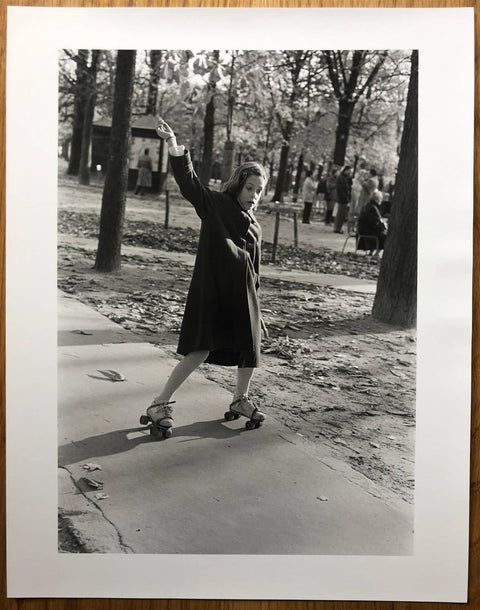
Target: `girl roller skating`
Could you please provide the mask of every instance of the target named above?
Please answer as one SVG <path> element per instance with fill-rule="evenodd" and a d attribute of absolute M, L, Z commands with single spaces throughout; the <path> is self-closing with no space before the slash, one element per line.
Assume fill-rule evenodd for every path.
<path fill-rule="evenodd" d="M 245 163 L 236 168 L 219 193 L 201 184 L 194 170 L 188 149 L 178 144 L 173 131 L 165 121 L 158 119 L 157 134 L 167 143 L 173 174 L 182 194 L 194 207 L 202 222 L 194 270 L 186 302 L 177 352 L 184 357 L 174 369 L 160 394 L 154 399 L 141 420 L 143 424 L 152 422 L 151 433 L 166 437 L 171 436 L 173 428 L 173 394 L 196 368 L 204 362 L 237 367 L 236 389 L 229 410 L 224 414 L 227 420 L 245 416 L 247 428 L 259 427 L 266 418 L 248 397 L 250 383 L 255 369 L 259 364 L 261 335 L 268 336 L 261 316 L 258 292 L 260 263 L 261 229 L 254 215 L 268 182 L 268 175 L 263 166 L 255 162 Z"/>

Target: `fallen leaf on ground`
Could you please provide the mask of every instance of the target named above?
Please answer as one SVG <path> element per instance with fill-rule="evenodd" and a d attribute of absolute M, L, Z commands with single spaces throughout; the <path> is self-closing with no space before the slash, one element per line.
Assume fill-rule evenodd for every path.
<path fill-rule="evenodd" d="M 83 465 L 83 469 L 87 470 L 91 472 L 92 471 L 98 470 L 102 470 L 102 468 L 99 464 L 93 463 L 87 463 Z"/>
<path fill-rule="evenodd" d="M 413 417 L 413 415 L 412 413 L 400 412 L 399 412 L 387 410 L 384 411 L 390 415 L 402 417 L 406 417 L 408 418 Z"/>
<path fill-rule="evenodd" d="M 84 478 L 84 479 L 88 486 L 93 488 L 96 489 L 103 489 L 104 483 L 99 481 L 93 480 L 95 479 Z"/>
<path fill-rule="evenodd" d="M 113 382 L 120 382 L 125 381 L 125 377 L 122 374 L 112 370 L 98 370 L 99 374 L 100 373 Z"/>

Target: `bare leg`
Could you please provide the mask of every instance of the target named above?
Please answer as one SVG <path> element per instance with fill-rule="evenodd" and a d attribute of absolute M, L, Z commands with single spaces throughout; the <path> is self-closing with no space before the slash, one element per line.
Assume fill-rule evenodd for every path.
<path fill-rule="evenodd" d="M 248 396 L 249 386 L 255 369 L 252 367 L 248 367 L 240 368 L 240 366 L 237 370 L 237 379 L 235 392 L 234 396 L 234 400 L 244 397 Z"/>
<path fill-rule="evenodd" d="M 197 352 L 192 352 L 185 356 L 176 366 L 169 377 L 161 394 L 155 398 L 154 402 L 169 401 L 173 394 L 194 371 L 201 364 L 205 361 L 209 354 L 209 351 L 195 351 Z"/>

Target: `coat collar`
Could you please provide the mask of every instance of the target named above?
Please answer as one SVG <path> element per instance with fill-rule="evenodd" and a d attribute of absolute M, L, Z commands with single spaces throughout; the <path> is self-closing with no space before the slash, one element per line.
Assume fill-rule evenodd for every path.
<path fill-rule="evenodd" d="M 228 198 L 231 203 L 230 208 L 230 212 L 232 216 L 232 219 L 236 226 L 238 227 L 242 234 L 246 235 L 250 226 L 250 224 L 255 223 L 255 218 L 251 213 L 247 212 L 243 209 L 235 198 L 231 194 L 227 194 Z"/>

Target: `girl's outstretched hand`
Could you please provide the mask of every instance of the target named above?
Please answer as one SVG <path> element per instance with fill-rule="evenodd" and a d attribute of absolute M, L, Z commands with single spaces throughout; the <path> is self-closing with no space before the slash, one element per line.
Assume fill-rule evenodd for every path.
<path fill-rule="evenodd" d="M 167 140 L 175 137 L 174 133 L 170 126 L 162 119 L 159 117 L 157 117 L 158 121 L 158 124 L 156 128 L 156 131 L 159 137 L 165 140 Z"/>

